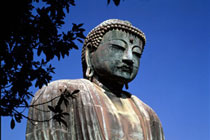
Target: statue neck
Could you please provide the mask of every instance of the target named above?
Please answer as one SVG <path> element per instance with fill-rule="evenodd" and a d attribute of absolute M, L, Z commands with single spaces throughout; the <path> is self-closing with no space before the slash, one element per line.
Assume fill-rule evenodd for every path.
<path fill-rule="evenodd" d="M 117 96 L 119 96 L 122 92 L 123 84 L 121 85 L 122 84 L 118 84 L 114 82 L 105 80 L 105 79 L 100 78 L 96 76 L 94 76 L 92 80 L 93 82 L 105 90 L 105 91 L 110 92 L 116 95 Z"/>

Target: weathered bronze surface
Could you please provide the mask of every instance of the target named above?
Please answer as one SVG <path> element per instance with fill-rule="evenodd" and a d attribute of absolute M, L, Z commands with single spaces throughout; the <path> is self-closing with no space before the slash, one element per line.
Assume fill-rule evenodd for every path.
<path fill-rule="evenodd" d="M 57 103 L 58 99 L 52 100 L 62 94 L 66 91 L 71 92 L 78 89 L 80 90 L 75 96 L 75 98 L 70 98 L 68 107 L 62 104 L 63 109 L 71 115 L 65 116 L 65 120 L 67 123 L 67 127 L 64 125 L 52 120 L 45 122 L 37 122 L 34 126 L 29 120 L 27 126 L 26 139 L 29 140 L 164 140 L 163 130 L 160 122 L 155 112 L 147 105 L 135 96 L 127 92 L 122 90 L 124 84 L 127 88 L 128 83 L 134 79 L 138 71 L 140 58 L 145 45 L 145 37 L 142 31 L 134 27 L 128 22 L 114 19 L 103 22 L 91 31 L 88 35 L 83 46 L 82 59 L 84 78 L 86 79 L 70 80 L 61 80 L 52 82 L 38 91 L 32 101 L 31 105 L 41 104 L 45 102 L 49 102 L 46 104 L 40 105 L 30 109 L 29 112 L 29 117 L 35 120 L 47 120 L 53 117 L 52 111 L 49 111 L 48 106 L 52 106 Z"/>

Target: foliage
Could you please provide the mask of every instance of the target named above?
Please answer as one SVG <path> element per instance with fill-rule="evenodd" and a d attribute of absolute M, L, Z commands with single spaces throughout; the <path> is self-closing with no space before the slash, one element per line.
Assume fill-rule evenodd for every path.
<path fill-rule="evenodd" d="M 4 15 L 3 26 L 6 30 L 1 31 L 0 50 L 0 59 L 1 63 L 0 76 L 0 83 L 1 95 L 0 110 L 1 116 L 12 116 L 11 127 L 13 129 L 14 119 L 18 122 L 20 122 L 22 117 L 20 112 L 16 111 L 18 107 L 23 106 L 28 107 L 27 99 L 29 99 L 32 95 L 29 89 L 34 81 L 36 87 L 40 88 L 48 83 L 52 78 L 51 74 L 54 73 L 54 68 L 49 62 L 55 57 L 57 57 L 59 61 L 61 57 L 63 58 L 69 55 L 69 49 L 79 49 L 75 43 L 77 39 L 80 43 L 85 37 L 82 32 L 86 31 L 82 27 L 83 24 L 73 24 L 72 29 L 66 33 L 59 33 L 59 30 L 64 23 L 64 18 L 66 14 L 65 10 L 69 13 L 69 7 L 75 5 L 74 0 L 59 0 L 55 1 L 47 0 L 43 0 L 45 6 L 35 9 L 30 0 L 23 0 L 19 1 L 13 1 L 11 5 L 11 0 L 0 5 L 6 9 L 5 13 L 9 13 L 5 17 Z M 33 2 L 40 2 L 37 0 Z"/>
<path fill-rule="evenodd" d="M 54 73 L 54 68 L 49 61 L 57 57 L 58 61 L 62 57 L 68 56 L 71 49 L 78 49 L 76 41 L 82 42 L 85 37 L 83 33 L 85 31 L 82 27 L 83 24 L 77 24 L 73 23 L 71 31 L 59 33 L 59 29 L 64 25 L 64 19 L 69 10 L 69 6 L 75 6 L 75 0 L 29 0 L 11 1 L 3 1 L 0 6 L 1 10 L 1 21 L 2 25 L 0 45 L 0 92 L 1 96 L 0 107 L 0 116 L 11 116 L 11 128 L 15 127 L 15 121 L 19 123 L 24 115 L 18 109 L 22 107 L 24 109 L 29 107 L 27 100 L 34 95 L 28 90 L 35 82 L 35 86 L 40 88 L 48 83 L 52 78 L 51 74 Z M 36 8 L 34 5 L 40 2 L 43 6 Z M 119 5 L 120 0 L 113 0 L 115 5 Z M 107 0 L 108 5 L 111 0 Z M 52 108 L 48 107 L 52 112 Z"/>
<path fill-rule="evenodd" d="M 120 0 L 113 0 L 114 3 L 117 7 L 120 3 Z M 110 4 L 110 0 L 107 0 L 107 3 Z"/>
<path fill-rule="evenodd" d="M 64 116 L 66 115 L 70 115 L 69 114 L 68 112 L 64 112 L 63 108 L 61 108 L 62 103 L 64 103 L 66 108 L 68 108 L 69 102 L 69 98 L 75 98 L 75 93 L 76 95 L 79 91 L 80 90 L 75 90 L 71 93 L 66 90 L 65 90 L 63 94 L 61 94 L 57 103 L 54 107 L 52 106 L 48 106 L 49 110 L 53 112 L 54 114 L 52 118 L 53 119 L 61 124 L 61 123 L 65 125 L 67 128 L 67 124 L 65 120 L 64 121 Z"/>

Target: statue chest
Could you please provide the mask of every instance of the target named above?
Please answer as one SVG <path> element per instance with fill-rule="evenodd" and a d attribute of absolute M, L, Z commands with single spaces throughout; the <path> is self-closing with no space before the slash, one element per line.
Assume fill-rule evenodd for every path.
<path fill-rule="evenodd" d="M 113 109 L 111 110 L 106 110 L 106 112 L 109 116 L 110 129 L 112 129 L 112 133 L 113 137 L 120 139 L 124 140 L 122 139 L 129 140 L 127 139 L 134 140 L 143 140 L 143 135 L 141 126 L 140 121 L 137 114 L 135 112 L 133 106 L 131 106 L 129 99 L 119 99 L 119 102 L 113 102 L 113 100 L 111 105 L 110 103 L 107 107 L 108 109 L 108 106 L 113 106 Z M 118 133 L 115 132 L 118 131 Z"/>
<path fill-rule="evenodd" d="M 136 112 L 135 111 L 135 106 L 132 105 L 130 98 L 121 98 L 117 97 L 111 98 L 107 96 L 103 93 L 100 98 L 101 99 L 101 103 L 100 106 L 103 116 L 104 123 L 105 123 L 109 139 L 116 140 L 143 140 L 143 134 L 141 124 L 142 123 L 139 118 Z M 98 119 L 101 120 L 102 120 L 102 118 Z"/>

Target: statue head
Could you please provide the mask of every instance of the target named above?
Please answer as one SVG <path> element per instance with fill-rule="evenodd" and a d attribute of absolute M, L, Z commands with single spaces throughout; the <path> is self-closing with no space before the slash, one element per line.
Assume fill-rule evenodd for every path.
<path fill-rule="evenodd" d="M 116 19 L 111 19 L 103 22 L 93 29 L 87 36 L 84 43 L 82 53 L 82 58 L 83 74 L 84 78 L 91 80 L 93 77 L 97 77 L 99 79 L 103 79 L 106 81 L 114 82 L 122 85 L 132 81 L 135 77 L 138 71 L 140 58 L 143 51 L 146 39 L 144 33 L 136 27 L 132 26 L 130 22 Z"/>

